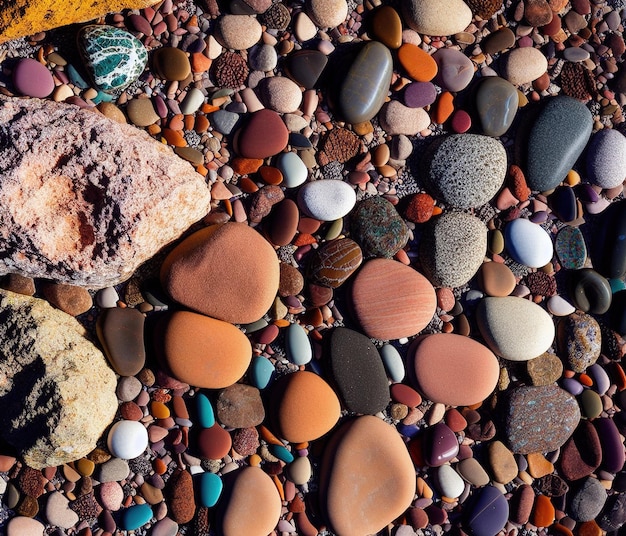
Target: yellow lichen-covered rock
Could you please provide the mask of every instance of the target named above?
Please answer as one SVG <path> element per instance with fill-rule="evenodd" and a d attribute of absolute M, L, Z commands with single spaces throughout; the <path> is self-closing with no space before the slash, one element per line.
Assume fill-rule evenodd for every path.
<path fill-rule="evenodd" d="M 155 4 L 159 0 L 95 0 L 87 2 L 80 0 L 0 0 L 0 43 L 39 32 L 74 23 L 89 21 L 109 13 L 119 11 L 123 9 L 140 9 Z"/>

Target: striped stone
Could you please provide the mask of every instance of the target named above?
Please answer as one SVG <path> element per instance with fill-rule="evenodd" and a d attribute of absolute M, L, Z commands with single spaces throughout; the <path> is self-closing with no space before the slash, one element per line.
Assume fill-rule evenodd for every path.
<path fill-rule="evenodd" d="M 347 237 L 327 242 L 316 251 L 309 267 L 310 275 L 314 283 L 331 288 L 337 288 L 349 278 L 361 264 L 363 258 L 361 249 L 357 243 Z"/>

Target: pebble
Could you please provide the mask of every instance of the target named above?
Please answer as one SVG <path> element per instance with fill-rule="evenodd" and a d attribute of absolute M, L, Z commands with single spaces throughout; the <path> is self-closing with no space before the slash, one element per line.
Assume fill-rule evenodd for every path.
<path fill-rule="evenodd" d="M 605 314 L 609 309 L 612 302 L 613 296 L 610 284 L 608 280 L 591 268 L 584 268 L 571 273 L 569 280 L 569 294 L 573 303 L 576 307 L 584 312 L 590 312 L 596 314 Z"/>
<path fill-rule="evenodd" d="M 454 49 L 441 48 L 433 53 L 432 57 L 438 66 L 437 75 L 434 82 L 445 90 L 452 92 L 460 92 L 468 86 L 474 77 L 474 65 L 470 59 L 462 52 Z"/>
<path fill-rule="evenodd" d="M 318 50 L 301 49 L 293 52 L 286 58 L 285 69 L 287 75 L 299 85 L 307 89 L 311 89 L 315 87 L 328 62 L 328 56 Z"/>
<path fill-rule="evenodd" d="M 567 367 L 575 372 L 580 373 L 585 372 L 587 368 L 595 363 L 600 356 L 601 348 L 601 331 L 598 322 L 591 316 L 585 313 L 575 313 L 558 321 L 557 344 L 560 355 L 564 360 Z"/>
<path fill-rule="evenodd" d="M 229 428 L 248 428 L 256 426 L 262 423 L 265 418 L 265 410 L 259 390 L 255 387 L 243 384 L 234 384 L 220 391 L 216 401 L 216 416 L 220 423 Z"/>
<path fill-rule="evenodd" d="M 294 188 L 304 184 L 308 176 L 308 171 L 306 166 L 296 152 L 284 152 L 277 157 L 275 165 L 279 169 L 283 176 L 283 185 L 288 188 Z"/>
<path fill-rule="evenodd" d="M 204 103 L 205 97 L 201 90 L 194 87 L 189 90 L 180 105 L 180 109 L 182 114 L 189 115 L 193 114 L 199 110 L 203 103 Z"/>
<path fill-rule="evenodd" d="M 497 440 L 490 443 L 487 447 L 487 454 L 491 472 L 495 482 L 502 484 L 507 484 L 517 477 L 519 469 L 513 454 L 501 441 Z"/>
<path fill-rule="evenodd" d="M 438 71 L 438 65 L 433 56 L 416 45 L 409 43 L 403 43 L 397 52 L 398 61 L 411 79 L 417 82 L 426 83 L 434 79 Z"/>
<path fill-rule="evenodd" d="M 42 292 L 45 298 L 55 307 L 72 316 L 77 316 L 90 310 L 93 304 L 92 298 L 87 289 L 73 285 L 61 284 L 47 284 L 43 286 Z"/>
<path fill-rule="evenodd" d="M 418 390 L 426 398 L 434 402 L 454 406 L 470 406 L 484 401 L 495 388 L 499 378 L 500 370 L 497 358 L 487 347 L 469 338 L 455 334 L 438 333 L 423 337 L 410 347 L 408 357 L 409 369 L 414 376 Z"/>
<path fill-rule="evenodd" d="M 520 86 L 531 82 L 535 80 L 545 73 L 548 67 L 547 59 L 541 51 L 532 47 L 523 47 L 521 48 L 516 48 L 506 53 L 503 62 L 502 74 L 505 79 L 515 86 Z"/>
<path fill-rule="evenodd" d="M 45 512 L 46 518 L 50 524 L 65 529 L 69 529 L 78 523 L 79 519 L 78 515 L 69 506 L 69 500 L 61 493 L 56 491 L 48 495 L 46 503 Z"/>
<path fill-rule="evenodd" d="M 479 329 L 486 343 L 496 355 L 512 361 L 527 361 L 539 356 L 549 349 L 554 339 L 555 329 L 551 318 L 545 310 L 535 303 L 516 297 L 505 297 L 491 298 L 482 299 L 477 309 L 477 321 Z"/>
<path fill-rule="evenodd" d="M 365 263 L 353 280 L 350 299 L 355 316 L 366 335 L 383 340 L 392 340 L 415 335 L 428 325 L 435 311 L 436 305 L 436 295 L 432 286 L 424 276 L 412 268 L 390 259 L 371 259 Z"/>
<path fill-rule="evenodd" d="M 380 354 L 388 376 L 392 382 L 402 382 L 405 376 L 405 372 L 404 363 L 400 354 L 396 348 L 390 344 L 386 343 L 380 349 Z"/>
<path fill-rule="evenodd" d="M 545 352 L 539 356 L 527 361 L 527 372 L 530 378 L 532 385 L 538 386 L 545 385 L 549 385 L 560 379 L 563 372 L 563 363 L 559 357 L 549 352 Z"/>
<path fill-rule="evenodd" d="M 434 286 L 454 288 L 466 284 L 476 273 L 482 264 L 487 248 L 487 229 L 482 221 L 472 215 L 458 212 L 449 212 L 441 215 L 430 224 L 424 232 L 419 250 L 422 269 L 424 273 Z"/>
<path fill-rule="evenodd" d="M 442 495 L 443 496 L 449 498 L 457 498 L 464 492 L 465 484 L 461 476 L 449 465 L 445 464 L 437 468 L 437 469 L 434 475 L 434 481 L 436 486 Z"/>
<path fill-rule="evenodd" d="M 460 208 L 473 208 L 488 202 L 499 190 L 503 183 L 508 169 L 506 151 L 500 142 L 490 137 L 473 134 L 456 134 L 439 138 L 428 147 L 422 161 L 423 176 L 426 181 L 426 186 L 432 195 L 450 205 Z"/>
<path fill-rule="evenodd" d="M 424 460 L 427 465 L 431 467 L 440 467 L 456 457 L 459 452 L 459 445 L 456 434 L 444 423 L 440 422 L 427 428 L 421 438 L 422 440 Z"/>
<path fill-rule="evenodd" d="M 502 27 L 497 30 L 487 35 L 481 43 L 481 47 L 484 52 L 491 55 L 501 52 L 513 47 L 516 40 L 515 34 L 509 27 Z"/>
<path fill-rule="evenodd" d="M 619 431 L 613 419 L 603 417 L 594 420 L 593 424 L 596 428 L 602 449 L 602 461 L 599 467 L 609 473 L 617 473 L 623 469 L 625 458 L 625 454 Z"/>
<path fill-rule="evenodd" d="M 443 5 L 436 0 L 409 0 L 403 4 L 403 11 L 405 18 L 405 23 L 412 29 L 421 34 L 432 36 L 445 36 L 457 34 L 465 30 L 469 25 L 472 19 L 472 12 L 466 3 L 461 0 L 451 0 L 448 4 Z"/>
<path fill-rule="evenodd" d="M 302 92 L 296 83 L 287 77 L 276 76 L 263 79 L 259 85 L 261 99 L 267 108 L 279 113 L 291 113 L 297 111 L 302 102 Z"/>
<path fill-rule="evenodd" d="M 263 159 L 280 153 L 287 145 L 289 136 L 289 132 L 281 118 L 276 112 L 266 109 L 262 109 L 251 114 L 246 123 L 241 129 L 238 142 L 238 151 L 240 155 L 246 158 Z"/>
<path fill-rule="evenodd" d="M 605 189 L 613 188 L 621 185 L 626 177 L 624 170 L 626 166 L 626 137 L 618 131 L 613 129 L 604 129 L 594 134 L 589 141 L 587 148 L 586 166 L 588 179 L 590 183 Z"/>
<path fill-rule="evenodd" d="M 514 260 L 522 264 L 531 268 L 540 268 L 551 262 L 553 255 L 553 246 L 551 238 L 542 227 L 523 218 L 518 218 L 508 223 L 505 229 L 505 241 L 506 249 Z"/>
<path fill-rule="evenodd" d="M 413 108 L 423 108 L 434 103 L 437 97 L 437 90 L 434 84 L 430 82 L 415 82 L 407 85 L 404 90 L 403 97 L 403 102 L 406 107 Z"/>
<path fill-rule="evenodd" d="M 142 43 L 130 33 L 120 28 L 103 25 L 88 25 L 80 29 L 77 38 L 78 49 L 96 87 L 104 91 L 111 91 L 124 89 L 140 77 L 146 66 L 148 57 L 146 49 Z"/>
<path fill-rule="evenodd" d="M 588 255 L 585 240 L 581 231 L 578 227 L 564 226 L 558 233 L 555 240 L 554 248 L 562 267 L 571 270 L 577 270 L 583 268 Z"/>
<path fill-rule="evenodd" d="M 404 512 L 413 500 L 416 487 L 414 467 L 403 440 L 396 430 L 379 418 L 365 415 L 345 424 L 333 435 L 331 446 L 325 450 L 321 465 L 320 496 L 321 507 L 332 530 L 338 534 L 375 534 Z"/>
<path fill-rule="evenodd" d="M 384 5 L 379 7 L 373 14 L 371 25 L 372 25 L 372 35 L 390 49 L 397 49 L 401 47 L 402 43 L 402 21 L 397 11 L 391 6 Z"/>
<path fill-rule="evenodd" d="M 102 483 L 113 482 L 118 482 L 123 480 L 129 476 L 130 469 L 127 461 L 119 458 L 112 458 L 104 463 L 100 466 L 97 480 Z"/>
<path fill-rule="evenodd" d="M 361 247 L 365 258 L 376 257 L 392 257 L 405 245 L 409 237 L 408 228 L 393 205 L 382 197 L 372 197 L 361 201 L 351 213 L 351 232 L 354 239 Z"/>
<path fill-rule="evenodd" d="M 273 71 L 277 64 L 278 59 L 275 47 L 267 44 L 261 44 L 250 49 L 248 56 L 248 60 L 251 68 L 254 70 L 266 72 Z"/>
<path fill-rule="evenodd" d="M 303 456 L 297 458 L 288 465 L 288 474 L 291 481 L 295 484 L 301 486 L 306 484 L 311 479 L 312 473 L 312 467 L 309 458 Z"/>
<path fill-rule="evenodd" d="M 121 376 L 134 376 L 144 367 L 146 359 L 144 340 L 144 330 L 145 316 L 136 309 L 115 307 L 102 310 L 98 318 L 96 329 L 98 338 L 103 347 L 108 360 L 113 369 Z"/>
<path fill-rule="evenodd" d="M 319 285 L 332 288 L 339 288 L 356 271 L 361 264 L 363 259 L 362 251 L 358 244 L 351 239 L 347 238 L 339 238 L 326 243 L 317 249 L 309 262 L 308 271 L 313 282 Z"/>
<path fill-rule="evenodd" d="M 308 11 L 309 15 L 316 25 L 321 29 L 334 28 L 344 22 L 348 14 L 348 6 L 346 0 L 311 0 L 308 4 Z"/>
<path fill-rule="evenodd" d="M 598 516 L 605 504 L 607 497 L 606 489 L 598 479 L 588 477 L 576 486 L 576 490 L 572 495 L 569 501 L 568 513 L 571 518 L 578 522 L 592 521 Z"/>
<path fill-rule="evenodd" d="M 115 456 L 126 460 L 130 460 L 139 456 L 144 452 L 148 445 L 148 434 L 146 428 L 142 423 L 135 421 L 119 420 L 109 429 L 107 440 L 107 446 L 110 452 Z"/>
<path fill-rule="evenodd" d="M 505 497 L 499 489 L 493 486 L 486 486 L 481 489 L 472 502 L 471 508 L 468 513 L 468 525 L 475 536 L 495 536 L 506 526 L 509 516 L 509 504 Z"/>
<path fill-rule="evenodd" d="M 38 520 L 23 516 L 18 515 L 9 520 L 6 526 L 6 532 L 7 536 L 43 536 L 44 534 L 45 526 Z"/>
<path fill-rule="evenodd" d="M 489 296 L 498 297 L 502 297 L 507 296 L 512 293 L 516 285 L 516 278 L 510 268 L 504 264 L 493 262 L 486 262 L 481 265 L 477 275 L 480 288 Z"/>
<path fill-rule="evenodd" d="M 126 108 L 126 112 L 131 123 L 139 127 L 147 127 L 157 122 L 160 118 L 155 109 L 151 99 L 140 99 L 136 98 L 128 101 Z"/>
<path fill-rule="evenodd" d="M 257 43 L 261 39 L 262 33 L 262 28 L 256 18 L 245 15 L 238 15 L 224 14 L 217 20 L 215 37 L 224 48 L 235 50 L 247 50 Z"/>
<path fill-rule="evenodd" d="M 310 217 L 322 221 L 333 221 L 343 217 L 349 213 L 353 209 L 356 202 L 356 195 L 352 186 L 344 181 L 327 179 L 325 180 L 318 180 L 309 182 L 300 188 L 298 195 L 298 205 L 301 210 Z"/>
<path fill-rule="evenodd" d="M 124 510 L 120 522 L 120 528 L 123 530 L 130 530 L 128 531 L 136 530 L 148 523 L 153 518 L 153 511 L 149 504 L 135 504 Z"/>
<path fill-rule="evenodd" d="M 176 536 L 178 532 L 179 528 L 178 524 L 169 517 L 166 517 L 156 522 L 152 527 L 151 536 Z"/>
<path fill-rule="evenodd" d="M 458 463 L 455 470 L 468 482 L 472 485 L 478 487 L 482 487 L 490 483 L 490 478 L 488 474 L 478 461 L 474 458 L 465 458 Z"/>
<path fill-rule="evenodd" d="M 486 77 L 478 86 L 476 93 L 476 108 L 484 134 L 491 136 L 497 137 L 501 136 L 507 132 L 511 126 L 517 114 L 519 103 L 519 98 L 517 89 L 511 83 L 504 79 L 499 77 Z"/>
<path fill-rule="evenodd" d="M 199 482 L 198 486 L 199 490 L 199 502 L 202 507 L 211 508 L 216 505 L 222 493 L 223 487 L 222 479 L 216 474 L 206 472 L 201 474 L 198 478 Z"/>
<path fill-rule="evenodd" d="M 53 91 L 55 87 L 54 81 L 51 73 L 46 67 L 36 60 L 31 58 L 23 58 L 18 61 L 13 70 L 12 75 L 12 80 L 16 90 L 23 95 L 35 98 L 44 98 L 50 95 Z"/>
<path fill-rule="evenodd" d="M 413 136 L 427 129 L 431 123 L 431 119 L 427 112 L 422 108 L 411 108 L 395 100 L 384 104 L 378 117 L 381 127 L 385 130 L 388 135 L 393 136 L 400 135 Z"/>

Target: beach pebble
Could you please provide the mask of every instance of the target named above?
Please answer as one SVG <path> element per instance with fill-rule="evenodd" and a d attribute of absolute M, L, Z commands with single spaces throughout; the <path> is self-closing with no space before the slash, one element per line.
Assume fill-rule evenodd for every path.
<path fill-rule="evenodd" d="M 256 18 L 246 15 L 238 15 L 224 14 L 217 20 L 215 37 L 224 48 L 235 50 L 247 50 L 257 43 L 261 38 L 262 32 L 262 28 Z"/>
<path fill-rule="evenodd" d="M 595 478 L 588 477 L 583 481 L 577 484 L 574 492 L 569 499 L 569 506 L 567 510 L 568 515 L 577 522 L 584 522 L 594 520 L 603 508 L 607 498 L 606 490 L 600 481 Z"/>
<path fill-rule="evenodd" d="M 303 184 L 306 180 L 308 176 L 308 171 L 306 166 L 296 152 L 284 152 L 279 155 L 276 160 L 275 165 L 279 169 L 283 176 L 283 180 L 282 185 L 288 188 L 294 188 Z"/>
<path fill-rule="evenodd" d="M 437 97 L 437 90 L 434 84 L 430 82 L 414 82 L 407 85 L 404 90 L 403 97 L 403 102 L 405 106 L 412 108 L 423 108 L 434 103 Z"/>
<path fill-rule="evenodd" d="M 351 292 L 351 303 L 356 318 L 367 336 L 379 339 L 389 340 L 412 336 L 420 332 L 431 320 L 436 308 L 436 298 L 434 289 L 424 276 L 412 268 L 390 259 L 373 259 L 366 262 L 353 280 Z"/>
<path fill-rule="evenodd" d="M 494 536 L 500 532 L 507 523 L 509 516 L 509 504 L 505 497 L 499 489 L 493 486 L 486 486 L 477 493 L 468 512 L 467 522 L 472 532 L 476 536 Z"/>
<path fill-rule="evenodd" d="M 259 390 L 255 387 L 243 384 L 235 384 L 220 391 L 215 404 L 217 420 L 227 428 L 247 428 L 256 426 L 262 423 L 265 418 L 265 411 Z"/>
<path fill-rule="evenodd" d="M 191 65 L 187 54 L 178 48 L 166 46 L 156 50 L 152 56 L 151 60 L 155 71 L 158 77 L 168 81 L 178 81 L 185 80 L 191 73 Z"/>
<path fill-rule="evenodd" d="M 146 358 L 144 340 L 144 326 L 145 316 L 136 309 L 115 307 L 102 310 L 97 320 L 97 335 L 103 347 L 108 360 L 114 370 L 121 376 L 134 376 L 144 367 Z"/>
<path fill-rule="evenodd" d="M 375 534 L 403 512 L 412 502 L 416 490 L 415 470 L 403 440 L 396 430 L 381 419 L 373 416 L 361 416 L 343 425 L 333 436 L 334 441 L 325 450 L 321 467 L 320 503 L 332 530 L 338 534 Z"/>
<path fill-rule="evenodd" d="M 284 246 L 290 243 L 293 239 L 297 232 L 297 227 L 299 219 L 299 211 L 296 203 L 290 199 L 284 199 L 275 206 L 273 210 L 269 228 L 267 234 L 271 242 L 277 246 Z M 279 283 L 279 294 L 281 291 L 281 284 L 286 270 L 282 266 L 289 266 L 281 264 L 281 283 Z M 293 153 L 284 153 L 288 155 Z"/>
<path fill-rule="evenodd" d="M 604 129 L 594 134 L 591 138 L 588 145 L 586 162 L 587 166 L 587 176 L 589 181 L 593 184 L 605 189 L 609 189 L 621 185 L 626 177 L 626 137 L 618 131 L 613 129 Z"/>
<path fill-rule="evenodd" d="M 348 6 L 346 0 L 310 0 L 308 3 L 308 13 L 311 18 L 318 27 L 323 29 L 328 28 L 333 28 L 345 21 L 348 13 Z"/>
<path fill-rule="evenodd" d="M 275 371 L 274 367 L 270 360 L 263 357 L 255 357 L 252 361 L 249 370 L 250 380 L 253 385 L 259 389 L 265 389 L 270 383 Z"/>
<path fill-rule="evenodd" d="M 591 268 L 584 268 L 572 272 L 568 282 L 568 286 L 569 294 L 573 303 L 576 307 L 584 312 L 590 312 L 596 314 L 605 314 L 609 309 L 613 299 L 613 295 L 610 283 L 607 279 Z"/>
<path fill-rule="evenodd" d="M 465 484 L 461 476 L 448 464 L 444 464 L 436 469 L 434 480 L 435 485 L 443 496 L 449 498 L 457 498 L 464 492 Z"/>
<path fill-rule="evenodd" d="M 183 114 L 187 115 L 194 114 L 201 107 L 204 102 L 205 97 L 201 90 L 194 87 L 189 90 L 180 105 L 180 109 Z"/>
<path fill-rule="evenodd" d="M 293 363 L 297 365 L 304 365 L 310 362 L 313 355 L 313 351 L 307 333 L 301 325 L 294 322 L 289 325 L 285 332 L 285 348 L 288 359 Z"/>
<path fill-rule="evenodd" d="M 120 529 L 127 531 L 133 531 L 138 529 L 143 526 L 151 520 L 153 516 L 153 511 L 149 504 L 145 503 L 143 504 L 134 504 L 123 511 L 120 521 Z"/>
<path fill-rule="evenodd" d="M 231 386 L 243 376 L 250 363 L 252 351 L 249 339 L 238 329 L 229 323 L 188 311 L 176 311 L 164 320 L 157 326 L 155 337 L 163 361 L 169 371 L 176 379 L 200 387 L 215 389 Z"/>
<path fill-rule="evenodd" d="M 69 529 L 78 523 L 79 519 L 78 515 L 73 510 L 69 508 L 69 500 L 62 493 L 55 491 L 47 496 L 45 511 L 46 518 L 50 524 L 65 529 Z"/>
<path fill-rule="evenodd" d="M 424 273 L 435 286 L 452 288 L 464 285 L 475 275 L 482 263 L 487 249 L 487 229 L 482 221 L 472 215 L 458 212 L 449 212 L 443 214 L 430 223 L 424 232 L 420 246 L 420 255 L 421 265 Z"/>
<path fill-rule="evenodd" d="M 458 463 L 455 470 L 468 482 L 473 486 L 480 487 L 487 485 L 491 480 L 488 474 L 479 462 L 474 458 L 465 458 Z"/>
<path fill-rule="evenodd" d="M 500 370 L 497 359 L 487 347 L 478 342 L 460 335 L 439 333 L 426 336 L 411 346 L 408 355 L 408 362 L 420 393 L 433 402 L 456 406 L 474 405 L 485 400 L 494 389 L 498 381 Z"/>
<path fill-rule="evenodd" d="M 516 278 L 510 268 L 504 264 L 493 262 L 486 262 L 481 265 L 477 275 L 480 288 L 484 291 L 486 295 L 496 297 L 502 297 L 507 296 L 512 293 L 516 285 Z"/>
<path fill-rule="evenodd" d="M 333 221 L 343 217 L 351 211 L 356 202 L 356 195 L 352 186 L 344 181 L 327 179 L 312 181 L 307 183 L 298 191 L 298 205 L 301 210 L 310 217 L 322 221 Z"/>
<path fill-rule="evenodd" d="M 432 56 L 438 67 L 437 73 L 434 82 L 445 90 L 453 92 L 457 92 L 461 91 L 467 87 L 473 78 L 474 74 L 474 65 L 470 59 L 460 51 L 450 48 L 442 48 L 434 52 Z"/>
<path fill-rule="evenodd" d="M 141 455 L 145 450 L 148 445 L 148 434 L 146 428 L 142 423 L 135 421 L 119 420 L 109 430 L 107 438 L 107 446 L 111 454 L 119 458 L 127 460 L 133 459 Z"/>
<path fill-rule="evenodd" d="M 514 260 L 522 264 L 532 268 L 538 268 L 542 267 L 551 261 L 553 256 L 553 244 L 550 236 L 542 227 L 523 218 L 518 218 L 508 223 L 505 229 L 505 241 L 506 249 Z"/>
<path fill-rule="evenodd" d="M 287 58 L 284 66 L 286 74 L 299 85 L 307 89 L 311 89 L 315 87 L 328 62 L 328 56 L 319 50 L 303 49 L 292 52 Z"/>
<path fill-rule="evenodd" d="M 276 67 L 278 59 L 276 49 L 275 47 L 267 44 L 261 44 L 250 49 L 248 56 L 248 60 L 251 68 L 254 70 L 266 72 L 271 71 Z"/>
<path fill-rule="evenodd" d="M 602 461 L 599 467 L 609 473 L 616 473 L 622 470 L 625 460 L 624 446 L 620 436 L 620 433 L 613 419 L 605 417 L 594 419 L 593 423 L 598 433 L 602 450 Z"/>
<path fill-rule="evenodd" d="M 545 385 L 549 385 L 560 379 L 563 372 L 563 363 L 559 357 L 549 352 L 546 352 L 537 357 L 529 360 L 526 363 L 527 372 L 532 384 L 536 386 Z"/>
<path fill-rule="evenodd" d="M 392 100 L 382 106 L 379 116 L 380 125 L 387 134 L 391 136 L 400 135 L 413 136 L 426 129 L 431 124 L 431 119 L 427 112 L 422 108 L 410 108 L 395 100 Z"/>
<path fill-rule="evenodd" d="M 97 473 L 97 480 L 102 483 L 111 482 L 118 482 L 123 480 L 128 477 L 130 470 L 128 463 L 126 460 L 118 458 L 112 458 L 100 466 L 99 470 Z"/>
<path fill-rule="evenodd" d="M 200 505 L 206 508 L 211 508 L 216 505 L 221 495 L 223 488 L 223 483 L 221 478 L 216 474 L 205 472 L 198 477 L 199 483 L 198 487 L 199 491 L 198 497 Z"/>
<path fill-rule="evenodd" d="M 555 333 L 554 325 L 550 316 L 543 308 L 533 302 L 517 297 L 486 297 L 479 304 L 476 317 L 479 329 L 486 343 L 495 354 L 512 361 L 526 361 L 539 356 L 549 349 L 552 344 Z"/>
<path fill-rule="evenodd" d="M 439 467 L 443 465 L 456 457 L 459 451 L 459 443 L 456 435 L 444 422 L 440 422 L 427 428 L 420 438 L 422 440 L 424 460 L 427 465 L 431 467 Z"/>
<path fill-rule="evenodd" d="M 184 470 L 176 470 L 170 477 L 167 483 L 166 493 L 168 506 L 168 513 L 175 522 L 181 524 L 189 523 L 193 518 L 196 510 L 194 487 L 194 482 L 190 473 Z"/>
<path fill-rule="evenodd" d="M 501 136 L 506 133 L 512 124 L 516 116 L 518 110 L 519 100 L 518 91 L 511 83 L 504 79 L 499 77 L 486 77 L 478 86 L 476 93 L 476 108 L 484 134 L 496 137 Z"/>
<path fill-rule="evenodd" d="M 165 517 L 156 522 L 152 527 L 151 536 L 175 536 L 178 534 L 179 526 L 175 521 L 168 517 Z"/>
<path fill-rule="evenodd" d="M 626 522 L 626 494 L 621 493 L 610 496 L 607 500 L 605 507 L 598 519 L 598 525 L 602 530 L 609 531 L 618 531 Z"/>
<path fill-rule="evenodd" d="M 139 99 L 135 98 L 128 101 L 126 108 L 126 112 L 131 123 L 139 127 L 146 127 L 155 123 L 159 120 L 159 116 L 156 112 L 151 99 Z"/>
<path fill-rule="evenodd" d="M 18 61 L 13 70 L 12 75 L 12 80 L 16 90 L 23 95 L 35 98 L 44 98 L 50 95 L 55 87 L 53 78 L 49 69 L 36 60 L 31 58 L 23 58 Z"/>
<path fill-rule="evenodd" d="M 302 101 L 302 92 L 296 83 L 289 78 L 280 76 L 264 78 L 259 84 L 260 97 L 267 108 L 279 113 L 290 113 L 294 112 L 299 108 Z"/>
<path fill-rule="evenodd" d="M 279 282 L 279 263 L 273 247 L 256 231 L 245 224 L 233 222 L 201 229 L 188 237 L 169 253 L 161 268 L 161 281 L 168 294 L 179 303 L 208 316 L 231 323 L 249 323 L 258 320 L 270 307 L 276 295 Z"/>
<path fill-rule="evenodd" d="M 411 43 L 404 43 L 397 52 L 398 60 L 403 68 L 411 79 L 423 83 L 430 82 L 434 78 L 438 71 L 438 64 L 430 54 L 421 48 Z"/>
<path fill-rule="evenodd" d="M 198 432 L 197 439 L 197 453 L 203 458 L 211 460 L 219 460 L 228 454 L 232 446 L 232 439 L 230 433 L 217 423 L 209 428 L 204 428 Z"/>
<path fill-rule="evenodd" d="M 556 237 L 554 247 L 558 258 L 563 268 L 573 270 L 582 269 L 587 259 L 587 249 L 584 237 L 581 230 L 578 227 L 564 226 L 558 233 Z"/>
<path fill-rule="evenodd" d="M 560 355 L 569 369 L 579 373 L 585 372 L 588 367 L 594 364 L 600 355 L 601 349 L 601 331 L 598 322 L 591 316 L 585 313 L 575 313 L 559 320 L 557 332 L 557 344 Z"/>
<path fill-rule="evenodd" d="M 288 477 L 293 483 L 300 486 L 306 484 L 310 479 L 312 475 L 312 468 L 310 460 L 305 455 L 297 458 L 288 465 Z"/>
<path fill-rule="evenodd" d="M 319 285 L 332 288 L 338 288 L 358 269 L 362 262 L 363 258 L 362 251 L 358 244 L 349 238 L 340 238 L 325 243 L 314 252 L 308 266 L 308 272 L 313 282 Z"/>
<path fill-rule="evenodd" d="M 372 35 L 390 49 L 398 49 L 402 44 L 402 21 L 397 11 L 392 6 L 383 5 L 373 13 L 372 22 Z"/>
<path fill-rule="evenodd" d="M 461 0 L 452 0 L 445 5 L 437 0 L 407 0 L 403 5 L 403 12 L 405 16 L 405 23 L 412 29 L 419 33 L 434 36 L 446 36 L 456 34 L 465 30 L 472 20 L 472 12 L 466 3 Z"/>
<path fill-rule="evenodd" d="M 388 376 L 392 382 L 399 382 L 403 381 L 405 374 L 404 363 L 400 354 L 396 348 L 390 344 L 386 343 L 380 348 L 380 354 Z"/>
<path fill-rule="evenodd" d="M 507 484 L 517 477 L 519 470 L 513 453 L 498 439 L 489 443 L 487 447 L 487 455 L 491 473 L 495 482 L 502 484 Z"/>
<path fill-rule="evenodd" d="M 562 297 L 557 295 L 549 298 L 547 302 L 547 308 L 549 312 L 555 316 L 561 317 L 569 315 L 575 311 L 575 307 Z"/>
<path fill-rule="evenodd" d="M 486 203 L 498 192 L 504 181 L 508 169 L 506 151 L 500 142 L 490 137 L 473 134 L 456 134 L 436 139 L 427 149 L 422 161 L 423 176 L 428 190 L 434 197 L 458 208 L 473 208 Z"/>
<path fill-rule="evenodd" d="M 45 526 L 38 520 L 23 516 L 18 515 L 9 520 L 6 526 L 6 536 L 43 536 L 44 534 Z"/>
<path fill-rule="evenodd" d="M 592 474 L 599 466 L 602 460 L 602 449 L 597 431 L 591 422 L 587 420 L 581 420 L 579 424 L 572 435 L 562 447 L 559 459 L 559 466 L 560 472 L 566 480 L 573 481 L 578 480 L 586 477 Z"/>
<path fill-rule="evenodd" d="M 336 390 L 346 409 L 351 412 L 373 415 L 384 410 L 389 402 L 389 390 L 387 378 L 380 354 L 369 338 L 348 328 L 338 327 L 330 334 L 329 343 L 328 366 L 333 379 Z"/>
<path fill-rule="evenodd" d="M 505 54 L 503 61 L 503 66 L 502 71 L 503 77 L 515 86 L 519 86 L 531 82 L 535 80 L 545 73 L 548 66 L 546 57 L 540 50 L 532 47 L 524 47 L 520 48 L 516 48 Z"/>

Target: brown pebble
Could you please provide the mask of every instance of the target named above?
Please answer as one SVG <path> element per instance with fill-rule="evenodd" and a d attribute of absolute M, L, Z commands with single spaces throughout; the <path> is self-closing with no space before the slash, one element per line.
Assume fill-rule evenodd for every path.
<path fill-rule="evenodd" d="M 173 520 L 180 524 L 189 523 L 194 517 L 196 506 L 194 498 L 194 490 L 193 481 L 190 473 L 186 471 L 176 471 L 170 478 L 168 482 L 168 499 L 169 513 Z"/>
<path fill-rule="evenodd" d="M 88 311 L 92 307 L 93 303 L 92 297 L 85 288 L 72 285 L 56 283 L 43 284 L 42 292 L 45 298 L 54 306 L 64 312 L 72 316 L 77 316 Z"/>
<path fill-rule="evenodd" d="M 292 265 L 285 263 L 280 263 L 280 275 L 278 293 L 280 297 L 295 296 L 303 290 L 304 284 L 304 279 L 300 271 Z"/>
<path fill-rule="evenodd" d="M 16 273 L 12 273 L 5 276 L 2 281 L 2 288 L 6 290 L 20 294 L 31 296 L 35 295 L 35 286 L 34 281 L 31 277 L 26 277 Z"/>

